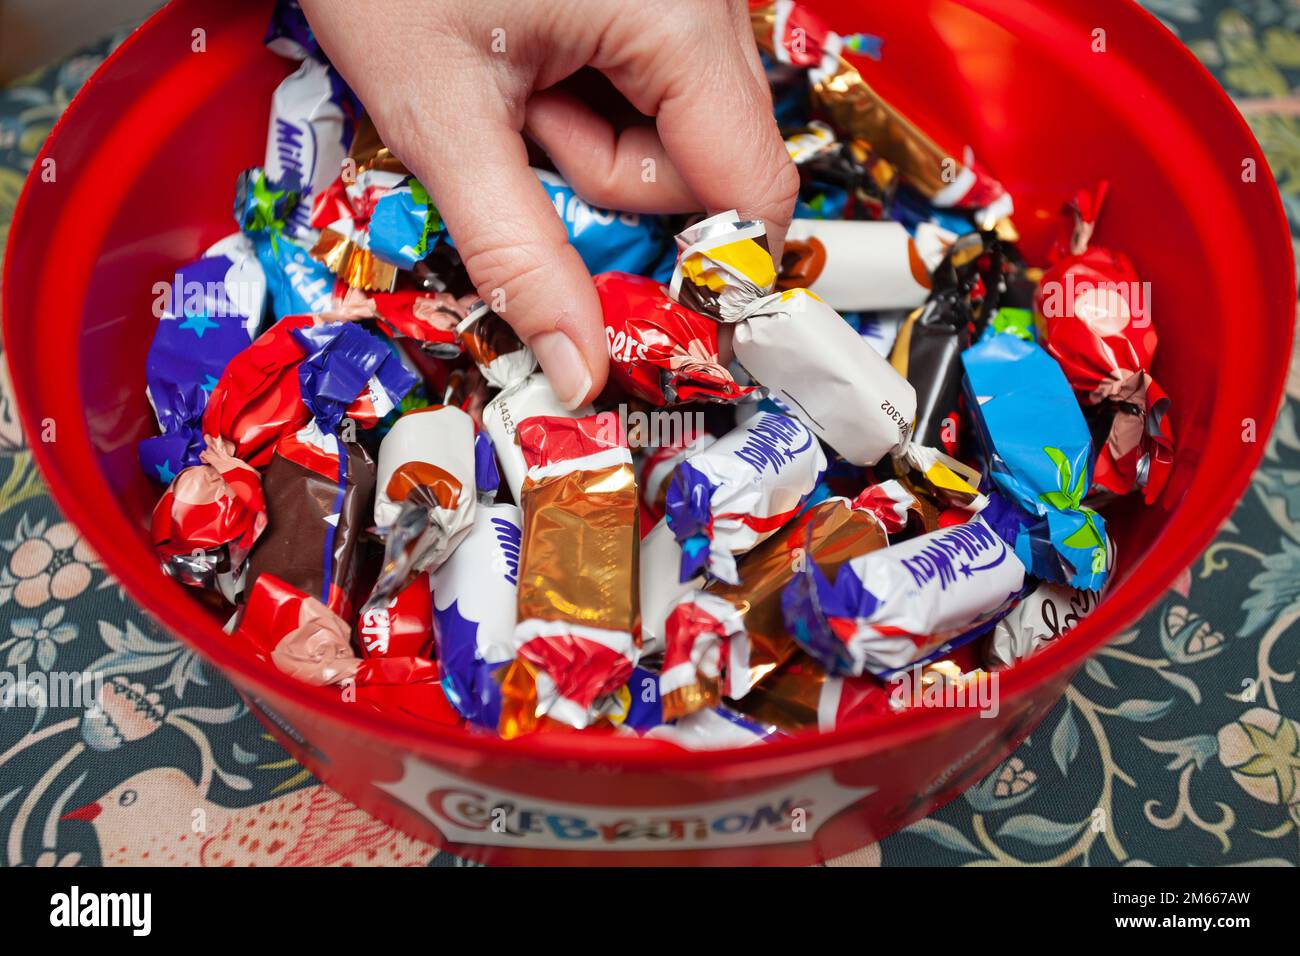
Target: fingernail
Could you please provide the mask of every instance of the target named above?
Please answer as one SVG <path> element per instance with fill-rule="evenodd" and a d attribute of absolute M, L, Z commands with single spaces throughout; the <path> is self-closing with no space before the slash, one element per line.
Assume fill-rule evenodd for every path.
<path fill-rule="evenodd" d="M 557 398 L 566 408 L 571 410 L 578 407 L 586 397 L 592 385 L 592 377 L 580 352 L 570 338 L 561 331 L 549 331 L 534 337 L 529 344 L 537 358 Z"/>

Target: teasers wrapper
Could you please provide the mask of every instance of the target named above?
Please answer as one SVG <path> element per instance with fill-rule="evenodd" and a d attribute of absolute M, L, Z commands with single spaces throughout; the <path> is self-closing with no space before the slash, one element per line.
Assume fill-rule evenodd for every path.
<path fill-rule="evenodd" d="M 362 612 L 357 627 L 362 654 L 366 657 L 430 657 L 433 643 L 433 608 L 428 575 L 423 573 L 414 578 L 409 585 L 398 592 L 386 606 L 369 608 Z"/>
<path fill-rule="evenodd" d="M 871 348 L 843 318 L 817 296 L 801 288 L 772 293 L 776 277 L 763 223 L 742 221 L 733 210 L 692 225 L 677 237 L 679 253 L 669 292 L 681 304 L 719 320 L 735 324 L 734 347 L 737 360 L 756 379 L 849 463 L 871 465 L 890 453 L 902 453 L 909 441 L 917 401 L 913 388 Z"/>
<path fill-rule="evenodd" d="M 635 213 L 612 211 L 590 206 L 576 194 L 568 183 L 555 173 L 539 169 L 534 170 L 565 227 L 570 244 L 575 248 L 592 274 L 613 271 L 636 273 L 647 272 L 662 256 L 670 244 L 656 217 Z"/>
<path fill-rule="evenodd" d="M 639 623 L 637 592 L 638 505 L 631 461 L 617 416 L 608 413 L 583 419 L 531 418 L 519 424 L 519 438 L 530 470 L 522 493 L 523 531 L 515 638 L 519 660 L 533 668 L 537 698 L 536 713 L 581 729 L 596 720 L 603 701 L 625 685 L 637 658 Z M 514 718 L 502 711 L 503 726 Z"/>
<path fill-rule="evenodd" d="M 238 232 L 214 244 L 200 259 L 177 269 L 146 362 L 146 395 L 154 411 L 162 434 L 143 440 L 138 448 L 142 467 L 151 478 L 166 483 L 183 469 L 198 464 L 204 446 L 201 425 L 209 394 L 230 360 L 252 342 L 263 319 L 266 279 L 251 242 Z"/>
<path fill-rule="evenodd" d="M 717 323 L 672 301 L 661 283 L 651 278 L 623 273 L 604 273 L 594 277 L 604 316 L 612 380 L 624 390 L 657 406 L 700 401 L 734 402 L 755 390 L 738 384 L 720 360 Z"/>
<path fill-rule="evenodd" d="M 232 443 L 210 438 L 198 464 L 184 469 L 172 482 L 155 507 L 151 522 L 151 540 L 165 572 L 183 583 L 216 591 L 233 604 L 240 593 L 244 566 L 250 551 L 268 523 L 261 479 L 256 470 L 231 455 Z"/>
<path fill-rule="evenodd" d="M 672 720 L 718 704 L 722 696 L 739 699 L 798 650 L 788 633 L 782 616 L 781 593 L 802 563 L 817 560 L 832 568 L 888 544 L 885 526 L 872 512 L 854 509 L 846 499 L 834 498 L 815 505 L 747 555 L 741 562 L 741 584 L 730 585 L 717 581 L 682 596 L 667 616 L 664 661 L 659 685 L 665 719 Z"/>
<path fill-rule="evenodd" d="M 1029 517 L 1029 526 L 1021 528 L 1015 542 L 1016 554 L 1036 577 L 1088 590 L 1098 590 L 1105 584 L 1108 561 L 1104 518 L 1082 503 L 1091 486 L 1093 455 L 1090 432 L 1061 368 L 1040 346 L 1009 333 L 983 340 L 961 354 L 965 372 L 966 406 L 989 465 L 992 484 Z"/>
<path fill-rule="evenodd" d="M 437 655 L 443 673 L 442 684 L 447 697 L 461 716 L 475 725 L 495 730 L 501 719 L 501 689 L 495 673 L 514 657 L 521 528 L 519 509 L 511 503 L 479 506 L 471 532 L 430 579 L 433 597 Z"/>
<path fill-rule="evenodd" d="M 345 620 L 351 620 L 356 597 L 357 575 L 369 501 L 375 482 L 375 464 L 363 447 L 355 442 L 342 442 L 336 435 L 324 432 L 314 423 L 279 441 L 263 479 L 269 525 L 249 558 L 250 588 L 263 573 L 269 573 L 320 601 Z"/>
<path fill-rule="evenodd" d="M 327 311 L 334 306 L 335 277 L 324 265 L 313 259 L 305 247 L 292 239 L 286 231 L 288 219 L 299 207 L 299 195 L 282 184 L 272 182 L 261 168 L 252 168 L 242 173 L 237 180 L 234 213 L 235 220 L 252 243 L 265 275 L 273 313 L 277 319 Z"/>
<path fill-rule="evenodd" d="M 792 732 L 811 727 L 824 731 L 830 731 L 870 716 L 887 715 L 897 711 L 891 702 L 889 689 L 874 677 L 866 676 L 853 677 L 831 676 L 807 655 L 800 652 L 780 668 L 766 677 L 741 701 L 731 702 L 732 706 L 754 720 Z"/>
<path fill-rule="evenodd" d="M 1002 284 L 1003 257 L 1001 244 L 993 234 L 973 233 L 959 239 L 934 273 L 934 288 L 928 301 L 900 327 L 890 362 L 913 385 L 917 394 L 917 414 L 913 433 L 914 440 L 927 447 L 943 446 L 945 426 L 955 439 L 957 432 L 957 413 L 962 384 L 961 353 L 982 333 L 998 303 Z"/>
<path fill-rule="evenodd" d="M 683 552 L 679 580 L 688 581 L 704 571 L 728 583 L 739 583 L 735 558 L 765 540 L 796 515 L 816 487 L 826 469 L 826 458 L 814 434 L 796 419 L 771 412 L 760 412 L 707 448 L 691 456 L 674 470 L 666 495 L 666 520 Z"/>
<path fill-rule="evenodd" d="M 1174 438 L 1169 416 L 1170 400 L 1149 373 L 1158 341 L 1145 288 L 1128 256 L 1090 243 L 1109 186 L 1103 181 L 1092 191 L 1081 189 L 1070 208 L 1075 224 L 1068 241 L 1058 243 L 1052 254 L 1053 265 L 1043 276 L 1034 307 L 1044 323 L 1047 351 L 1058 361 L 1069 382 L 1086 406 L 1092 406 L 1098 415 L 1113 414 L 1106 442 L 1099 447 L 1094 480 L 1099 487 L 1120 495 L 1139 489 L 1149 505 L 1162 491 L 1172 467 Z"/>
<path fill-rule="evenodd" d="M 507 485 L 515 502 L 521 502 L 521 493 L 527 467 L 517 434 L 517 424 L 530 417 L 587 417 L 595 412 L 589 405 L 573 410 L 566 409 L 555 395 L 545 376 L 538 371 L 535 357 L 504 320 L 481 301 L 469 308 L 467 317 L 457 329 L 466 351 L 474 360 L 488 384 L 500 390 L 482 409 L 483 426 L 495 449 Z"/>
<path fill-rule="evenodd" d="M 856 676 L 866 672 L 885 677 L 948 646 L 977 635 L 970 633 L 1000 615 L 1022 593 L 1026 571 L 1012 547 L 1014 518 L 1008 506 L 991 497 L 987 508 L 967 524 L 946 528 L 854 558 L 832 576 L 820 568 L 814 557 L 783 591 L 782 604 L 786 627 L 801 646 L 831 674 Z"/>
<path fill-rule="evenodd" d="M 971 210 L 981 228 L 989 228 L 1013 212 L 1013 201 L 1002 185 L 976 163 L 970 147 L 956 148 L 956 144 L 942 145 L 882 98 L 841 54 L 858 52 L 803 5 L 787 0 L 778 0 L 773 4 L 750 9 L 757 42 L 779 62 L 807 69 L 814 103 L 844 137 L 864 139 L 936 207 Z M 952 157 L 963 158 L 954 171 Z"/>
<path fill-rule="evenodd" d="M 666 496 L 669 482 L 678 464 L 690 456 L 710 448 L 717 439 L 706 431 L 696 435 L 685 435 L 682 440 L 651 449 L 643 456 L 638 464 L 637 475 L 638 490 L 642 503 L 649 514 L 657 520 L 664 517 L 666 506 Z"/>
<path fill-rule="evenodd" d="M 922 246 L 897 222 L 881 221 L 795 218 L 788 230 L 777 289 L 805 288 L 839 312 L 914 308 L 924 303 L 931 292 L 930 272 L 940 263 L 945 250 L 938 241 Z"/>
<path fill-rule="evenodd" d="M 421 571 L 436 571 L 472 529 L 477 504 L 479 467 L 474 425 L 467 414 L 451 406 L 434 406 L 409 412 L 398 419 L 380 444 L 373 523 L 385 540 L 384 563 L 364 610 L 384 606 Z"/>
<path fill-rule="evenodd" d="M 336 612 L 300 589 L 272 574 L 258 576 L 253 583 L 235 633 L 236 639 L 248 642 L 281 671 L 305 683 L 316 686 L 336 684 L 354 677 L 360 662 L 351 648 L 351 627 Z"/>

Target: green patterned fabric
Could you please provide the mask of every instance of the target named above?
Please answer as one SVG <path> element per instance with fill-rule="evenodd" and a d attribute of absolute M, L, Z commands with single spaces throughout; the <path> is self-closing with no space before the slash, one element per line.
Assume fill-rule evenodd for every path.
<path fill-rule="evenodd" d="M 1035 734 L 991 775 L 927 820 L 835 863 L 842 865 L 952 865 L 1046 862 L 1068 865 L 1300 864 L 1300 681 L 1295 680 L 1300 653 L 1300 377 L 1293 371 L 1286 403 L 1264 462 L 1232 520 L 1210 548 L 1141 622 L 1093 658 Z M 0 380 L 0 669 L 93 670 L 107 675 L 102 713 L 0 706 L 0 861 L 11 866 L 173 862 L 196 864 L 386 863 L 456 865 L 457 860 L 388 830 L 318 784 L 270 739 L 222 677 L 162 631 L 123 594 L 51 503 L 25 449 L 5 380 Z M 1300 237 L 1300 4 L 1293 0 L 1146 0 L 1231 91 L 1265 149 Z M 56 117 L 110 48 L 108 43 L 0 90 L 0 250 L 23 178 Z M 60 820 L 68 810 L 95 800 L 105 809 L 95 820 Z M 186 840 L 196 807 L 207 815 L 206 838 Z"/>

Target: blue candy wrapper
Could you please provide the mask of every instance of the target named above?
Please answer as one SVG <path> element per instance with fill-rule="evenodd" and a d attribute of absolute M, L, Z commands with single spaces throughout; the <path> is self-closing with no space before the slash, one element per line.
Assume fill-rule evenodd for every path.
<path fill-rule="evenodd" d="M 311 257 L 307 249 L 295 242 L 286 231 L 287 218 L 298 208 L 301 195 L 283 185 L 272 182 L 261 168 L 252 168 L 241 174 L 237 181 L 234 214 L 237 223 L 252 243 L 264 273 L 274 315 L 277 321 L 287 316 L 321 313 L 334 307 L 336 278 L 325 265 Z"/>
<path fill-rule="evenodd" d="M 298 366 L 303 400 L 322 429 L 330 433 L 338 427 L 350 405 L 368 388 L 376 419 L 381 418 L 398 405 L 407 392 L 419 381 L 419 376 L 405 366 L 384 340 L 349 322 L 325 322 L 312 326 L 294 330 L 290 333 L 309 354 Z"/>
<path fill-rule="evenodd" d="M 250 345 L 260 326 L 264 312 L 266 280 L 250 240 L 237 233 L 215 244 L 199 259 L 177 270 L 159 305 L 163 311 L 146 362 L 147 395 L 163 434 L 143 440 L 138 448 L 142 468 L 152 478 L 166 485 L 184 468 L 199 464 L 199 454 L 205 448 L 200 423 L 211 391 L 231 358 Z"/>
<path fill-rule="evenodd" d="M 661 264 L 666 248 L 672 246 L 657 217 L 641 214 L 613 211 L 592 207 L 575 194 L 571 186 L 556 174 L 542 170 L 535 171 L 564 225 L 570 242 L 576 248 L 592 275 L 610 271 L 617 271 L 644 274 L 654 265 Z"/>
<path fill-rule="evenodd" d="M 1016 554 L 1034 576 L 1085 590 L 1100 590 L 1105 584 L 1108 566 L 1105 524 L 1101 515 L 1081 503 L 1091 486 L 1094 455 L 1090 433 L 1074 393 L 1056 361 L 1036 343 L 1011 334 L 997 334 L 962 352 L 966 404 L 985 456 L 991 483 L 1030 518 L 1016 538 Z"/>

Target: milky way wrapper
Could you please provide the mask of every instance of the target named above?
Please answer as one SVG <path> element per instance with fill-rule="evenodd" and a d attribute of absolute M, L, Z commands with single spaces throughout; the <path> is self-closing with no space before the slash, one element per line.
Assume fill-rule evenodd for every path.
<path fill-rule="evenodd" d="M 1009 507 L 994 497 L 984 511 L 969 522 L 926 534 L 852 559 L 833 574 L 824 571 L 814 557 L 782 592 L 784 622 L 798 644 L 831 674 L 855 676 L 868 672 L 884 678 L 948 646 L 978 636 L 978 629 L 1008 609 L 1024 588 L 1025 569 L 1008 540 L 1014 533 L 1015 520 Z"/>
<path fill-rule="evenodd" d="M 1148 504 L 1154 502 L 1167 482 L 1173 461 L 1174 439 L 1170 417 L 1170 400 L 1150 374 L 1158 339 L 1152 322 L 1149 290 L 1126 255 L 1092 244 L 1091 240 L 1108 188 L 1104 181 L 1093 190 L 1081 190 L 1069 208 L 1074 224 L 1068 239 L 1058 242 L 1051 255 L 1053 265 L 1042 277 L 1035 303 L 1036 311 L 1044 325 L 1046 350 L 1055 358 L 1091 415 L 1107 427 L 1106 440 L 1100 444 L 1093 480 L 1099 488 L 1120 495 L 1139 490 Z"/>
<path fill-rule="evenodd" d="M 476 440 L 473 422 L 465 412 L 450 406 L 433 406 L 409 412 L 398 419 L 380 445 L 373 516 L 375 529 L 384 537 L 384 562 L 364 610 L 385 605 L 420 572 L 436 570 L 472 530 L 478 498 Z"/>
<path fill-rule="evenodd" d="M 249 587 L 263 574 L 270 573 L 320 601 L 345 620 L 352 620 L 356 599 L 358 565 L 362 559 L 370 498 L 375 486 L 375 462 L 357 442 L 345 442 L 312 424 L 278 442 L 262 480 L 266 498 L 267 528 L 248 559 Z"/>
<path fill-rule="evenodd" d="M 871 512 L 853 508 L 847 499 L 832 498 L 810 508 L 743 558 L 739 564 L 740 583 L 732 586 L 718 580 L 680 597 L 667 616 L 660 688 L 665 720 L 672 720 L 718 704 L 722 697 L 740 699 L 799 649 L 787 631 L 781 605 L 781 592 L 805 564 L 813 561 L 837 569 L 848 560 L 887 546 L 887 530 Z"/>
<path fill-rule="evenodd" d="M 888 454 L 901 452 L 908 445 L 916 407 L 915 390 L 832 308 L 808 290 L 794 289 L 773 293 L 776 276 L 763 223 L 741 220 L 733 209 L 693 225 L 677 236 L 679 253 L 670 284 L 670 295 L 683 305 L 724 322 L 735 324 L 734 349 L 738 362 L 779 401 L 852 465 L 872 465 Z"/>
<path fill-rule="evenodd" d="M 1083 503 L 1092 485 L 1093 449 L 1090 431 L 1066 378 L 1057 362 L 1037 344 L 1006 333 L 987 338 L 961 353 L 965 374 L 966 406 L 990 472 L 991 484 L 1028 517 L 1015 539 L 1016 554 L 1035 577 L 1089 590 L 1098 590 L 1106 583 L 1108 560 L 1104 517 Z"/>
<path fill-rule="evenodd" d="M 898 168 L 903 177 L 937 207 L 972 211 L 980 227 L 989 228 L 1014 211 L 1010 194 L 977 163 L 969 146 L 939 142 L 877 93 L 842 53 L 859 53 L 845 38 L 833 32 L 808 8 L 791 0 L 778 0 L 773 4 L 751 8 L 751 18 L 759 46 L 773 55 L 777 62 L 807 69 L 814 105 L 844 137 L 864 139 L 885 159 Z"/>
<path fill-rule="evenodd" d="M 607 413 L 582 419 L 533 417 L 519 423 L 519 439 L 529 468 L 522 495 L 523 523 L 515 638 L 519 659 L 534 669 L 537 695 L 536 713 L 580 729 L 595 721 L 601 702 L 625 685 L 637 658 L 639 624 L 637 583 L 638 505 L 630 454 L 617 415 Z M 503 712 L 503 725 L 511 719 Z"/>
<path fill-rule="evenodd" d="M 457 712 L 474 725 L 495 730 L 500 722 L 501 692 L 497 671 L 514 658 L 521 534 L 520 510 L 513 504 L 491 504 L 478 507 L 472 530 L 430 580 L 434 604 L 434 629 L 444 691 Z"/>
<path fill-rule="evenodd" d="M 699 401 L 734 402 L 753 392 L 756 387 L 739 385 L 719 358 L 719 328 L 716 322 L 671 300 L 663 284 L 653 279 L 624 273 L 603 273 L 594 277 L 604 317 L 612 381 L 630 394 L 658 406 Z"/>
<path fill-rule="evenodd" d="M 769 537 L 798 513 L 819 483 L 827 463 L 816 436 L 797 419 L 772 412 L 760 412 L 677 466 L 666 493 L 666 520 L 682 550 L 679 581 L 688 581 L 704 571 L 729 583 L 738 583 L 736 558 Z"/>
<path fill-rule="evenodd" d="M 197 465 L 181 470 L 156 505 L 151 519 L 151 538 L 165 572 L 185 584 L 215 591 L 234 604 L 242 588 L 242 577 L 248 554 L 268 523 L 261 477 L 255 469 L 232 456 L 233 444 L 210 437 Z"/>
<path fill-rule="evenodd" d="M 777 289 L 806 288 L 838 312 L 873 311 L 918 307 L 925 302 L 931 291 L 930 273 L 939 260 L 927 262 L 915 239 L 898 223 L 886 221 L 795 218 L 788 229 Z"/>

